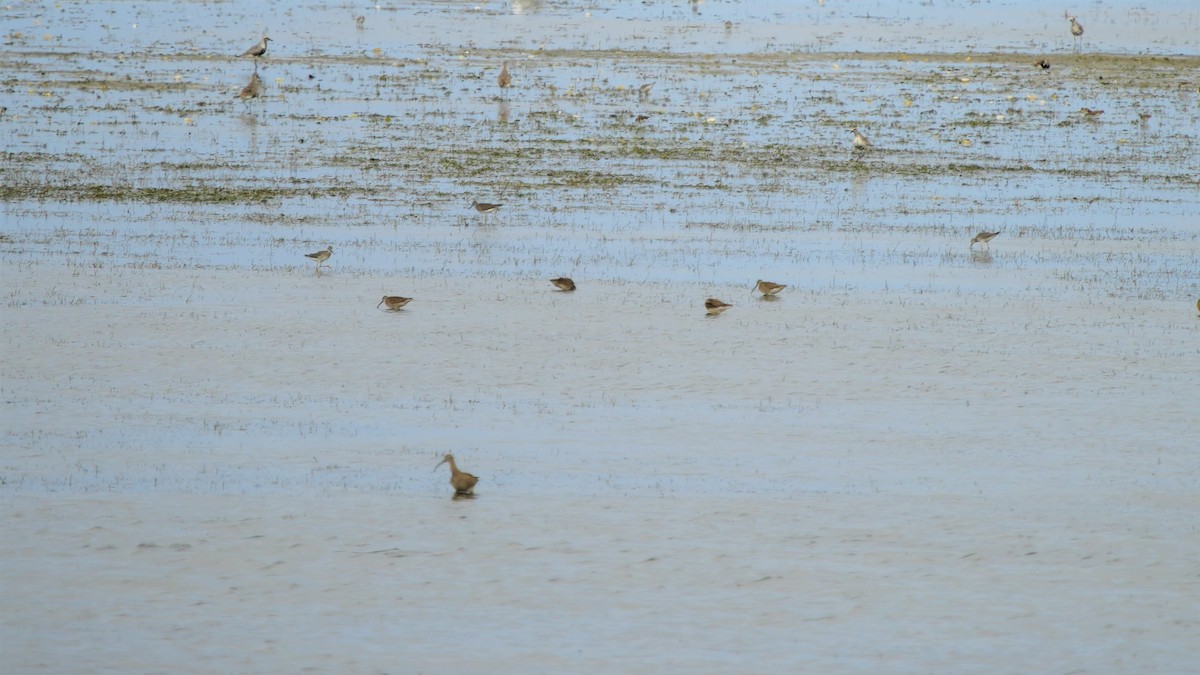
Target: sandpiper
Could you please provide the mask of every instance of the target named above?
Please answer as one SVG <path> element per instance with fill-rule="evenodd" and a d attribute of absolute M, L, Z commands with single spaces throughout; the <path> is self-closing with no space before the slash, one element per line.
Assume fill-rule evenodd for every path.
<path fill-rule="evenodd" d="M 983 243 L 990 248 L 989 242 L 994 238 L 1000 234 L 1000 231 L 992 232 L 988 232 L 984 231 L 979 233 L 971 240 L 970 247 L 972 250 L 976 243 Z"/>
<path fill-rule="evenodd" d="M 458 495 L 468 495 L 473 493 L 473 489 L 479 479 L 473 475 L 459 470 L 456 465 L 455 460 L 452 454 L 448 453 L 444 455 L 444 459 L 435 466 L 435 470 L 443 464 L 448 463 L 451 470 L 451 476 L 450 483 Z"/>
<path fill-rule="evenodd" d="M 639 96 L 643 98 L 649 96 L 650 93 L 655 83 L 656 82 L 642 83 L 638 88 Z"/>
<path fill-rule="evenodd" d="M 871 144 L 867 138 L 854 127 L 850 130 L 854 135 L 853 146 L 856 151 L 864 151 L 871 147 Z"/>
<path fill-rule="evenodd" d="M 572 279 L 567 277 L 559 277 L 561 278 L 550 279 L 551 283 L 561 291 L 568 292 L 576 291 L 576 286 Z"/>
<path fill-rule="evenodd" d="M 333 250 L 331 245 L 324 250 L 304 255 L 309 258 L 314 260 L 318 263 L 316 268 L 319 272 L 320 267 L 331 257 Z"/>
<path fill-rule="evenodd" d="M 264 35 L 258 43 L 252 46 L 242 53 L 240 57 L 252 56 L 256 59 L 264 55 L 267 50 L 267 43 L 272 39 Z"/>
<path fill-rule="evenodd" d="M 783 285 L 759 279 L 753 289 L 763 294 L 764 297 L 769 296 L 774 296 L 780 293 L 787 285 Z"/>
<path fill-rule="evenodd" d="M 716 316 L 729 309 L 732 305 L 715 298 L 709 298 L 705 301 L 704 306 L 709 316 Z"/>
<path fill-rule="evenodd" d="M 504 204 L 482 203 L 477 201 L 473 201 L 471 206 L 478 212 L 484 214 L 489 214 L 494 213 L 501 208 Z"/>
<path fill-rule="evenodd" d="M 1081 38 L 1084 33 L 1084 29 L 1082 25 L 1077 22 L 1076 17 L 1072 16 L 1066 15 L 1070 22 L 1070 31 L 1073 37 L 1076 51 L 1078 51 L 1081 44 Z"/>
<path fill-rule="evenodd" d="M 500 88 L 503 89 L 509 87 L 512 79 L 507 67 L 507 62 L 502 62 L 502 69 L 497 78 L 497 82 Z"/>
<path fill-rule="evenodd" d="M 391 311 L 395 311 L 399 310 L 409 303 L 412 299 L 411 297 L 393 296 L 383 296 L 381 303 L 377 304 L 377 308 L 382 305 L 386 305 L 387 309 Z"/>
<path fill-rule="evenodd" d="M 1104 110 L 1093 109 L 1086 107 L 1081 107 L 1079 112 L 1083 114 L 1085 118 L 1091 118 L 1093 119 L 1098 117 L 1104 113 Z"/>
<path fill-rule="evenodd" d="M 264 85 L 260 77 L 254 72 L 249 82 L 241 91 L 237 96 L 244 101 L 260 97 L 264 90 Z"/>
<path fill-rule="evenodd" d="M 1051 66 L 1049 62 L 1045 59 L 1040 59 L 1032 64 L 1042 69 L 1049 69 Z"/>

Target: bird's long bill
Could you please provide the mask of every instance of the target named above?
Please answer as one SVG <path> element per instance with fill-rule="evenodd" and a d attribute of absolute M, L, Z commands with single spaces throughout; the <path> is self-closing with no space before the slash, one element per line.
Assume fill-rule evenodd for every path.
<path fill-rule="evenodd" d="M 436 471 L 443 464 L 448 460 L 444 459 L 436 465 L 434 471 Z"/>
<path fill-rule="evenodd" d="M 381 299 L 380 303 L 377 304 L 377 308 L 381 306 L 386 299 L 386 297 L 383 299 Z"/>

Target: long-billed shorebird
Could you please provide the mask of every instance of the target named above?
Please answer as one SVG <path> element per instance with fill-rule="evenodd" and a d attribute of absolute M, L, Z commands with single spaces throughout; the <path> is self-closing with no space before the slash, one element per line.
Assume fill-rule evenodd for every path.
<path fill-rule="evenodd" d="M 778 295 L 787 286 L 759 279 L 756 283 L 752 291 L 758 291 L 765 297 Z"/>
<path fill-rule="evenodd" d="M 716 316 L 733 306 L 716 298 L 709 298 L 705 301 L 704 306 L 709 316 Z"/>
<path fill-rule="evenodd" d="M 1070 21 L 1070 31 L 1073 37 L 1075 51 L 1079 51 L 1081 46 L 1084 29 L 1082 25 L 1076 20 L 1076 17 L 1065 14 L 1066 18 Z"/>
<path fill-rule="evenodd" d="M 318 251 L 313 253 L 305 254 L 305 256 L 317 262 L 316 270 L 319 270 L 322 265 L 331 257 L 333 250 L 331 244 L 326 250 Z"/>
<path fill-rule="evenodd" d="M 512 79 L 507 67 L 507 62 L 502 62 L 502 68 L 497 78 L 498 85 L 502 90 L 510 86 Z"/>
<path fill-rule="evenodd" d="M 386 305 L 387 309 L 391 311 L 395 311 L 399 310 L 408 304 L 412 299 L 411 297 L 393 296 L 383 296 L 382 300 L 377 304 L 377 308 L 382 305 Z"/>
<path fill-rule="evenodd" d="M 264 85 L 260 77 L 254 72 L 249 82 L 241 91 L 237 97 L 245 101 L 261 96 L 264 90 Z"/>
<path fill-rule="evenodd" d="M 450 483 L 458 495 L 468 495 L 473 493 L 473 489 L 479 479 L 473 475 L 459 470 L 452 454 L 447 453 L 442 460 L 435 468 L 435 470 L 443 464 L 448 463 L 451 471 Z"/>
<path fill-rule="evenodd" d="M 1098 109 L 1093 109 L 1086 107 L 1081 107 L 1079 111 L 1087 119 L 1095 119 L 1104 113 L 1104 110 Z"/>
<path fill-rule="evenodd" d="M 638 88 L 639 98 L 645 98 L 649 96 L 653 87 L 656 82 L 651 82 L 640 84 Z"/>
<path fill-rule="evenodd" d="M 976 243 L 982 243 L 990 248 L 989 242 L 994 238 L 1000 234 L 1000 231 L 992 232 L 988 232 L 984 231 L 979 233 L 971 240 L 970 247 L 972 250 Z"/>
<path fill-rule="evenodd" d="M 551 283 L 561 291 L 568 292 L 576 291 L 576 286 L 572 279 L 567 277 L 559 277 L 561 278 L 550 279 Z"/>

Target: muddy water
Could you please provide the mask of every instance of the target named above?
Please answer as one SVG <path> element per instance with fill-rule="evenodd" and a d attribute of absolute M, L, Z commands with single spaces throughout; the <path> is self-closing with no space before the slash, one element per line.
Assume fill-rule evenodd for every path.
<path fill-rule="evenodd" d="M 1200 272 L 1196 10 L 1186 3 L 1075 9 L 1088 31 L 1076 56 L 1060 10 L 1006 2 L 948 8 L 918 3 L 509 3 L 363 6 L 259 4 L 252 14 L 222 3 L 17 5 L 7 12 L 2 223 L 3 392 L 4 654 L 20 672 L 557 671 L 1186 671 L 1192 663 L 1200 540 L 1195 524 Z M 258 69 L 268 88 L 260 100 L 235 101 L 255 66 L 232 58 L 266 30 L 276 40 Z M 476 499 L 453 501 L 440 455 L 451 450 L 481 480 Z M 790 284 L 777 301 L 750 295 L 757 278 Z M 374 308 L 384 293 L 415 297 L 401 313 Z M 302 254 L 329 246 L 336 252 L 320 275 Z M 849 127 L 866 132 L 876 148 L 855 157 Z M 701 302 L 714 295 L 735 307 L 706 319 Z M 506 204 L 486 219 L 468 207 L 473 199 Z M 515 86 L 500 93 L 494 75 L 507 59 Z M 983 228 L 1002 232 L 987 248 L 966 245 Z M 572 275 L 580 290 L 560 294 L 547 279 Z"/>

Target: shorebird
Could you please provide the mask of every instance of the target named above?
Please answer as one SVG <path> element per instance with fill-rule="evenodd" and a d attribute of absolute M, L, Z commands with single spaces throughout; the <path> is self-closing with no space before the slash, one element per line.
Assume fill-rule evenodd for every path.
<path fill-rule="evenodd" d="M 320 267 L 331 257 L 333 250 L 331 245 L 324 250 L 304 255 L 309 258 L 314 260 L 318 263 L 316 268 L 319 272 Z"/>
<path fill-rule="evenodd" d="M 1086 107 L 1081 107 L 1079 112 L 1083 114 L 1087 118 L 1094 118 L 1098 117 L 1104 113 L 1104 110 L 1099 110 L 1093 109 Z"/>
<path fill-rule="evenodd" d="M 1049 62 L 1044 59 L 1040 59 L 1032 64 L 1042 69 L 1049 69 L 1051 66 Z"/>
<path fill-rule="evenodd" d="M 709 316 L 716 316 L 729 309 L 732 305 L 715 298 L 707 298 L 704 304 L 706 311 Z"/>
<path fill-rule="evenodd" d="M 764 297 L 770 296 L 774 296 L 780 293 L 787 286 L 784 285 L 762 280 L 758 280 L 753 289 L 763 294 Z"/>
<path fill-rule="evenodd" d="M 1070 31 L 1073 37 L 1075 50 L 1078 51 L 1081 44 L 1082 35 L 1084 34 L 1084 29 L 1082 25 L 1077 22 L 1076 17 L 1068 15 L 1064 12 L 1064 16 L 1070 20 Z"/>
<path fill-rule="evenodd" d="M 559 277 L 561 278 L 550 279 L 551 283 L 561 291 L 568 292 L 576 291 L 576 286 L 572 279 L 565 277 Z"/>
<path fill-rule="evenodd" d="M 497 82 L 500 88 L 503 89 L 509 87 L 511 83 L 511 76 L 507 68 L 507 62 L 502 62 L 502 69 L 497 78 Z"/>
<path fill-rule="evenodd" d="M 489 214 L 494 213 L 503 206 L 503 204 L 481 203 L 477 201 L 473 201 L 471 206 L 478 212 L 484 214 Z"/>
<path fill-rule="evenodd" d="M 395 296 L 383 296 L 381 303 L 377 304 L 377 308 L 382 305 L 386 305 L 387 309 L 391 311 L 399 310 L 408 304 L 413 299 L 409 297 Z"/>
<path fill-rule="evenodd" d="M 249 48 L 240 55 L 240 57 L 253 56 L 257 61 L 257 58 L 263 56 L 267 50 L 267 43 L 272 39 L 264 35 L 259 42 Z"/>
<path fill-rule="evenodd" d="M 261 96 L 264 90 L 264 85 L 260 77 L 254 72 L 249 82 L 241 91 L 237 97 L 245 101 Z"/>
<path fill-rule="evenodd" d="M 989 242 L 994 238 L 1000 234 L 1000 231 L 992 232 L 988 232 L 984 231 L 979 233 L 971 240 L 970 247 L 972 250 L 976 243 L 982 243 L 990 249 Z"/>
<path fill-rule="evenodd" d="M 473 493 L 473 489 L 479 479 L 473 475 L 459 470 L 456 465 L 455 460 L 452 454 L 447 453 L 442 460 L 435 468 L 435 470 L 443 464 L 448 463 L 451 471 L 450 483 L 458 495 L 468 495 Z"/>
<path fill-rule="evenodd" d="M 859 150 L 865 150 L 871 147 L 871 142 L 856 129 L 851 130 L 854 136 L 854 149 Z"/>
<path fill-rule="evenodd" d="M 655 83 L 656 82 L 650 82 L 639 85 L 638 89 L 639 97 L 643 98 L 648 97 L 650 93 Z"/>

